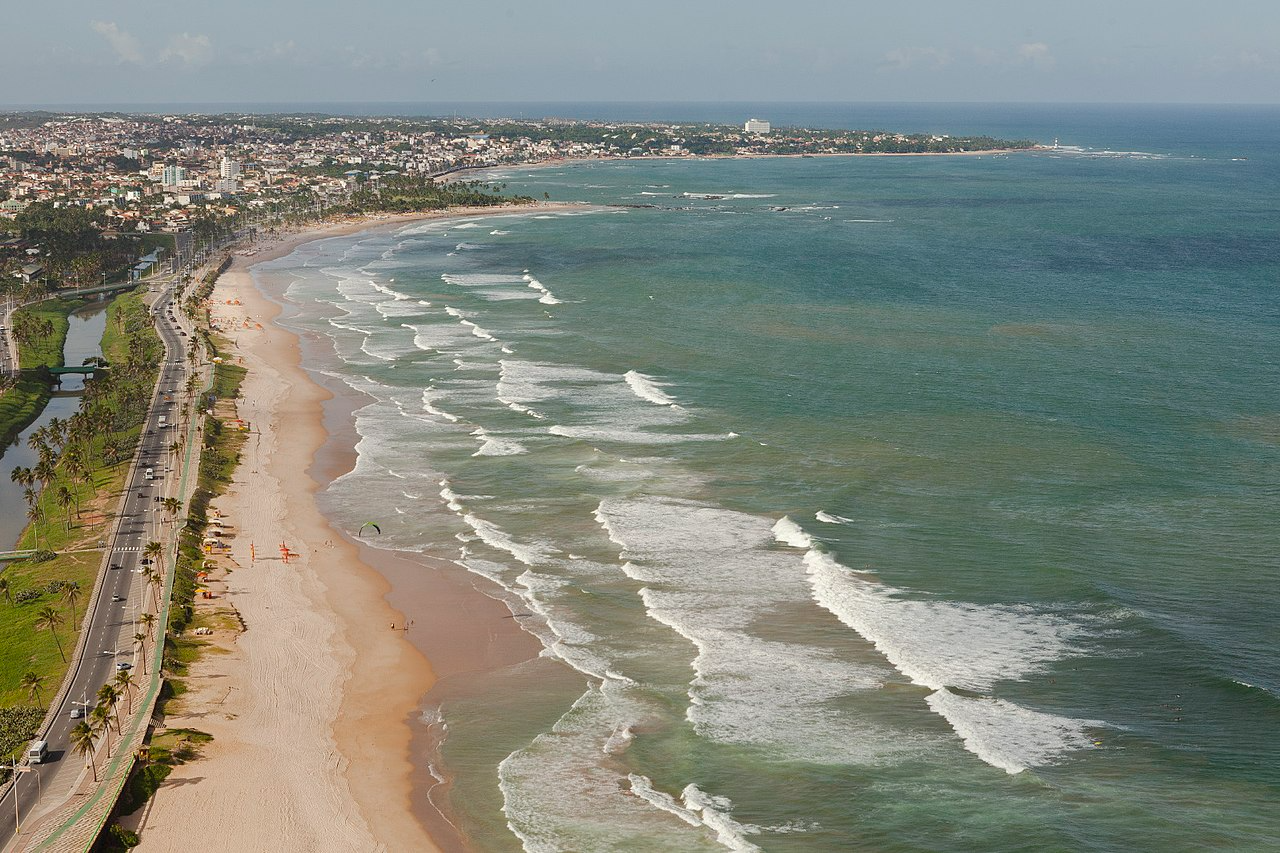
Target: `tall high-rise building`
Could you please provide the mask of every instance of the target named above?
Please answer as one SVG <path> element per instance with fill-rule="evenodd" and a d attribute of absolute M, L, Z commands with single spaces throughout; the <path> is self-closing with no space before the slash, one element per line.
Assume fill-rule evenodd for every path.
<path fill-rule="evenodd" d="M 235 179 L 239 177 L 240 173 L 240 162 L 229 157 L 225 156 L 221 159 L 220 166 L 220 177 L 223 179 Z"/>
<path fill-rule="evenodd" d="M 187 168 L 178 165 L 170 164 L 164 166 L 162 174 L 162 183 L 166 186 L 177 186 L 183 181 L 187 180 Z"/>
<path fill-rule="evenodd" d="M 745 132 L 757 134 L 766 135 L 771 132 L 771 126 L 770 121 L 753 118 L 746 121 L 744 127 Z"/>

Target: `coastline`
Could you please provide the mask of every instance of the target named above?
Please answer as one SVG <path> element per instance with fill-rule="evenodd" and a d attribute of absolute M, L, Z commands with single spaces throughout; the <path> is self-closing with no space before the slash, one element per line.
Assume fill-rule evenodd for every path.
<path fill-rule="evenodd" d="M 504 605 L 478 591 L 463 572 L 443 561 L 372 549 L 335 527 L 317 508 L 315 494 L 355 464 L 353 411 L 363 404 L 347 386 L 333 387 L 306 370 L 308 350 L 315 345 L 274 322 L 283 311 L 278 295 L 261 292 L 250 269 L 312 241 L 423 220 L 512 213 L 511 207 L 367 217 L 319 225 L 258 247 L 251 255 L 237 254 L 215 288 L 212 307 L 248 371 L 238 414 L 254 426 L 228 494 L 214 502 L 235 530 L 229 557 L 220 557 L 207 585 L 216 597 L 196 608 L 225 612 L 229 605 L 245 630 L 214 630 L 212 649 L 190 668 L 187 693 L 169 707 L 167 727 L 193 727 L 215 735 L 201 760 L 177 767 L 146 807 L 123 822 L 140 830 L 143 850 L 171 849 L 188 839 L 191 815 L 201 814 L 206 842 L 223 849 L 366 849 L 465 850 L 465 843 L 433 788 L 445 781 L 430 771 L 434 744 L 427 725 L 419 722 L 423 698 L 441 677 L 499 670 L 537 656 L 540 645 L 508 619 Z M 283 540 L 297 556 L 282 566 L 277 547 Z M 266 788 L 276 793 L 270 805 L 258 795 Z M 412 620 L 414 631 L 388 630 Z"/>
<path fill-rule="evenodd" d="M 443 175 L 438 179 L 447 182 L 456 180 L 473 179 L 490 171 L 505 170 L 532 170 L 553 167 L 597 163 L 638 161 L 645 162 L 724 160 L 859 158 L 868 157 L 970 157 L 986 155 L 1002 155 L 1032 153 L 1055 150 L 1051 145 L 1038 145 L 1028 148 L 1008 148 L 945 152 L 840 152 L 753 154 L 689 154 L 678 156 L 652 156 L 648 155 L 630 156 L 573 157 L 555 158 L 519 163 L 503 163 L 471 167 Z"/>

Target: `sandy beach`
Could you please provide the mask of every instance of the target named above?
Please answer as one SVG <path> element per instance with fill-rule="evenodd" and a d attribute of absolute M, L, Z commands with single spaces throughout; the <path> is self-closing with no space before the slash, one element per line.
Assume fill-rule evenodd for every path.
<path fill-rule="evenodd" d="M 395 572 L 397 557 L 356 545 L 349 532 L 337 531 L 316 508 L 314 492 L 354 464 L 351 412 L 358 404 L 314 383 L 301 366 L 306 343 L 271 322 L 281 307 L 258 291 L 249 270 L 252 265 L 286 255 L 307 241 L 421 219 L 512 212 L 488 208 L 335 223 L 256 246 L 252 255 L 237 255 L 213 292 L 213 314 L 234 341 L 235 357 L 249 370 L 237 407 L 252 429 L 230 490 L 214 504 L 232 532 L 230 555 L 217 557 L 207 585 L 215 597 L 197 602 L 215 626 L 210 649 L 190 670 L 186 694 L 169 705 L 165 726 L 195 728 L 215 736 L 200 760 L 176 768 L 145 808 L 122 823 L 140 830 L 143 851 L 186 848 L 198 833 L 201 848 L 230 850 L 462 850 L 462 842 L 424 784 L 436 785 L 409 757 L 422 698 L 437 680 L 433 662 L 443 675 L 496 669 L 537 655 L 537 642 L 507 621 L 500 632 L 468 628 L 482 621 L 491 625 L 507 611 L 440 564 Z M 388 602 L 388 574 L 414 579 L 410 589 L 399 588 L 396 604 L 417 605 L 408 616 Z M 425 726 L 418 725 L 415 753 L 422 754 Z M 295 556 L 283 563 L 278 549 L 283 542 Z"/>

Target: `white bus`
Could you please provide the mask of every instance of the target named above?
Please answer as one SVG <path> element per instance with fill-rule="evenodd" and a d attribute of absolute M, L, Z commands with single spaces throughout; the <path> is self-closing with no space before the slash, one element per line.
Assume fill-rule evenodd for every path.
<path fill-rule="evenodd" d="M 28 750 L 27 757 L 28 763 L 33 765 L 43 763 L 47 760 L 48 754 L 48 743 L 43 740 L 39 740 L 32 743 Z"/>

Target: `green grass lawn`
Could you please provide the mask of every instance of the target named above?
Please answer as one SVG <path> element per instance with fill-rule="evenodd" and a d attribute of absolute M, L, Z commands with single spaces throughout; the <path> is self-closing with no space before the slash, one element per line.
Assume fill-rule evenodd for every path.
<path fill-rule="evenodd" d="M 23 675 L 30 670 L 45 677 L 44 688 L 40 703 L 43 707 L 58 690 L 68 665 L 59 654 L 58 641 L 69 662 L 76 643 L 78 626 L 72 626 L 72 610 L 60 593 L 45 593 L 30 601 L 14 605 L 0 598 L 0 707 L 31 704 L 33 699 L 20 685 Z M 0 575 L 8 580 L 11 594 L 42 587 L 52 581 L 74 581 L 80 585 L 81 595 L 75 606 L 75 620 L 81 621 L 95 581 L 101 555 L 97 552 L 62 554 L 53 560 L 36 564 L 25 561 L 9 564 Z M 57 638 L 48 630 L 36 630 L 37 613 L 50 604 L 64 616 L 64 624 L 57 629 Z"/>

